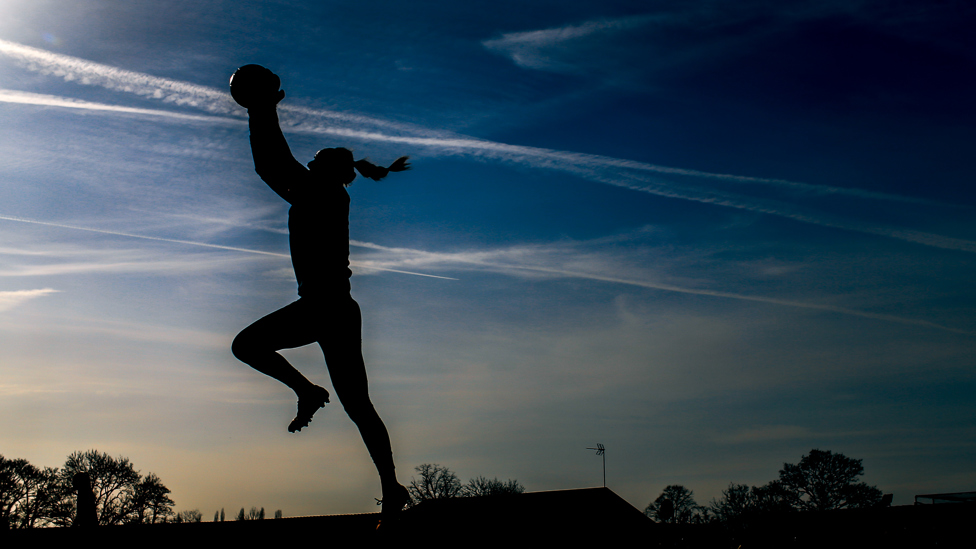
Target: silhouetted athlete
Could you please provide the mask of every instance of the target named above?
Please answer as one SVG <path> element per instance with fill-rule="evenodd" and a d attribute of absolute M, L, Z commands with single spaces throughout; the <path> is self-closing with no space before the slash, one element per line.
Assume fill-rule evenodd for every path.
<path fill-rule="evenodd" d="M 298 399 L 297 414 L 288 427 L 289 432 L 299 431 L 309 424 L 315 412 L 330 401 L 327 389 L 312 383 L 276 351 L 316 343 L 321 347 L 336 394 L 351 419 L 356 423 L 381 479 L 384 515 L 398 511 L 409 501 L 408 491 L 397 481 L 388 431 L 369 399 L 366 372 L 361 347 L 361 310 L 350 294 L 349 241 L 348 221 L 350 198 L 345 189 L 356 178 L 356 169 L 365 177 L 378 181 L 390 172 L 408 170 L 407 157 L 400 158 L 388 168 L 378 167 L 364 160 L 354 161 L 352 153 L 344 148 L 322 149 L 305 167 L 294 158 L 279 127 L 276 105 L 284 96 L 275 83 L 273 95 L 250 97 L 244 106 L 248 108 L 251 146 L 256 172 L 270 188 L 289 203 L 289 228 L 291 256 L 298 284 L 299 300 L 258 320 L 243 330 L 234 340 L 232 350 L 235 356 L 255 369 L 282 382 L 295 391 Z"/>

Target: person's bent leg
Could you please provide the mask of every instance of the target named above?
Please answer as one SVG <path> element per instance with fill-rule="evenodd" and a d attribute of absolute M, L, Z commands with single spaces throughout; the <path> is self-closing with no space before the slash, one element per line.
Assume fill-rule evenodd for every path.
<path fill-rule="evenodd" d="M 277 351 L 281 349 L 298 347 L 315 342 L 314 336 L 302 318 L 304 314 L 296 302 L 263 317 L 241 331 L 234 340 L 231 348 L 235 357 L 257 370 L 285 384 L 297 393 L 306 392 L 314 385 L 297 370 L 281 355 Z"/>
<path fill-rule="evenodd" d="M 329 401 L 328 391 L 312 383 L 276 351 L 280 349 L 304 346 L 315 341 L 313 323 L 309 320 L 306 306 L 296 302 L 258 320 L 243 330 L 235 339 L 232 345 L 232 352 L 238 359 L 255 369 L 283 383 L 294 391 L 298 399 L 298 412 L 288 428 L 290 432 L 299 431 L 311 421 L 312 415 Z"/>

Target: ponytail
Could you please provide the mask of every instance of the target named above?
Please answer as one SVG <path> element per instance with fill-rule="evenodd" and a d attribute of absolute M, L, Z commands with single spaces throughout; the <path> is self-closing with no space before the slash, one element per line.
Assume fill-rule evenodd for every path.
<path fill-rule="evenodd" d="M 375 181 L 379 181 L 386 177 L 391 172 L 399 172 L 409 170 L 410 167 L 407 161 L 409 157 L 405 156 L 399 158 L 392 164 L 388 167 L 377 166 L 365 159 L 358 160 L 354 162 L 354 166 L 361 175 Z"/>

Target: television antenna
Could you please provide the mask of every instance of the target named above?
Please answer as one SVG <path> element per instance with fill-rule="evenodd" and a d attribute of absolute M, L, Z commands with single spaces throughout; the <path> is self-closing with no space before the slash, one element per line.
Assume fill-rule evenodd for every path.
<path fill-rule="evenodd" d="M 603 444 L 597 442 L 596 447 L 589 447 L 585 449 L 596 450 L 596 456 L 603 456 L 603 486 L 606 487 L 606 477 L 605 448 Z"/>

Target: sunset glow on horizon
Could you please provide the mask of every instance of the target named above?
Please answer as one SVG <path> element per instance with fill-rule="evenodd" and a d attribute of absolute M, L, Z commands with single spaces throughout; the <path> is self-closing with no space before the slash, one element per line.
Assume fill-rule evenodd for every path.
<path fill-rule="evenodd" d="M 346 147 L 382 166 L 408 154 L 413 168 L 377 183 L 360 177 L 349 187 L 352 290 L 363 311 L 364 350 L 373 402 L 389 428 L 402 483 L 423 463 L 440 463 L 467 478 L 518 479 L 530 492 L 602 485 L 601 461 L 587 447 L 607 446 L 607 486 L 641 510 L 669 484 L 682 484 L 704 505 L 733 482 L 760 486 L 814 447 L 864 460 L 864 481 L 908 505 L 915 494 L 973 491 L 976 406 L 976 191 L 974 180 L 976 57 L 971 30 L 976 8 L 949 2 L 690 2 L 344 3 L 306 1 L 211 3 L 10 0 L 0 10 L 0 418 L 0 455 L 55 468 L 72 452 L 90 449 L 128 457 L 141 472 L 159 475 L 180 510 L 280 509 L 287 516 L 375 511 L 381 488 L 361 438 L 339 403 L 329 404 L 300 435 L 285 431 L 296 410 L 292 392 L 233 358 L 230 341 L 247 324 L 297 298 L 287 235 L 287 206 L 253 171 L 246 112 L 230 98 L 226 83 L 236 67 L 256 62 L 279 74 L 286 96 L 278 111 L 293 154 L 304 163 L 321 147 Z M 282 353 L 313 380 L 332 390 L 320 349 L 312 345 Z"/>

